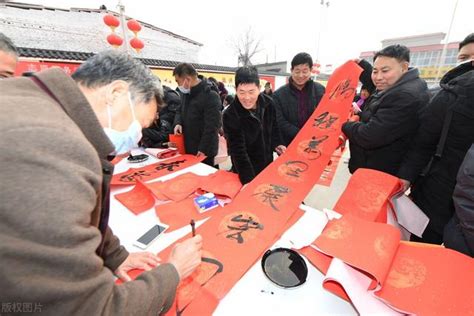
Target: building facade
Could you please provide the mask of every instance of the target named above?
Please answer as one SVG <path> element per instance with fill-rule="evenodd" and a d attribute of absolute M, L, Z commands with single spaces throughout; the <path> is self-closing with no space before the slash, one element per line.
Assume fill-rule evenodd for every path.
<path fill-rule="evenodd" d="M 444 58 L 441 60 L 443 48 L 446 45 L 442 42 L 447 34 L 443 33 L 434 33 L 432 34 L 428 34 L 404 37 L 388 39 L 382 40 L 382 48 L 395 44 L 399 44 L 407 46 L 410 50 L 410 66 L 419 68 L 421 77 L 428 82 L 434 82 L 456 65 L 456 59 L 458 51 L 459 42 L 451 42 L 447 44 Z M 361 53 L 359 58 L 364 59 L 372 63 L 375 51 L 367 51 Z"/>

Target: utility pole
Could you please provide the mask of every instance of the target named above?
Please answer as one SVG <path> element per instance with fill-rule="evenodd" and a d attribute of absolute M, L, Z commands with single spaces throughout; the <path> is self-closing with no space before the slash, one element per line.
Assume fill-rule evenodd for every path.
<path fill-rule="evenodd" d="M 126 53 L 130 54 L 129 48 L 129 44 L 128 39 L 127 32 L 125 24 L 125 18 L 124 14 L 125 10 L 125 6 L 123 5 L 121 0 L 118 0 L 118 4 L 117 7 L 120 14 L 121 27 L 122 29 L 125 45 L 124 45 Z"/>
<path fill-rule="evenodd" d="M 329 2 L 328 0 L 321 0 L 320 3 L 320 24 L 317 38 L 316 57 L 315 61 L 319 63 L 320 62 L 319 57 L 320 59 L 320 48 L 321 36 L 323 24 L 323 19 L 324 7 L 328 8 L 330 3 Z"/>

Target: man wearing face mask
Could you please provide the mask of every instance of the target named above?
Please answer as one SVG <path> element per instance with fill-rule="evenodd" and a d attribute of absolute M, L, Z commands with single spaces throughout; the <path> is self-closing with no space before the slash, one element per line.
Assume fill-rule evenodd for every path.
<path fill-rule="evenodd" d="M 444 75 L 440 82 L 441 90 L 433 97 L 421 116 L 421 124 L 412 146 L 407 154 L 399 171 L 398 175 L 404 183 L 406 189 L 413 183 L 411 193 L 413 200 L 431 220 L 420 239 L 412 236 L 412 240 L 439 244 L 443 242 L 443 232 L 445 226 L 454 214 L 453 193 L 456 183 L 456 178 L 461 164 L 467 152 L 474 140 L 474 45 L 474 33 L 466 37 L 459 45 L 458 66 L 452 69 Z"/>
<path fill-rule="evenodd" d="M 352 174 L 359 168 L 366 168 L 373 169 L 396 175 L 403 158 L 406 153 L 419 125 L 419 111 L 425 106 L 429 99 L 426 82 L 419 78 L 419 73 L 417 69 L 409 68 L 409 51 L 407 47 L 400 45 L 391 45 L 376 53 L 374 57 L 374 65 L 371 76 L 376 88 L 375 92 L 365 103 L 363 111 L 357 116 L 353 116 L 350 121 L 343 124 L 342 130 L 349 140 L 350 150 L 349 170 Z"/>
<path fill-rule="evenodd" d="M 13 77 L 18 61 L 18 53 L 17 49 L 11 40 L 7 36 L 0 32 L 0 79 Z"/>
<path fill-rule="evenodd" d="M 221 126 L 221 116 L 220 112 L 221 104 L 219 95 L 211 89 L 205 80 L 200 80 L 195 69 L 191 64 L 181 63 L 173 70 L 173 75 L 182 94 L 182 99 L 181 106 L 176 114 L 174 124 L 174 134 L 184 134 L 185 153 L 207 157 L 203 162 L 214 167 L 214 159 L 218 150 L 218 132 Z"/>
<path fill-rule="evenodd" d="M 0 108 L 0 148 L 0 173 L 9 181 L 1 183 L 0 240 L 0 255 L 1 259 L 0 280 L 1 298 L 3 303 L 35 302 L 46 315 L 131 315 L 158 314 L 169 309 L 173 301 L 179 280 L 187 276 L 199 265 L 201 256 L 201 237 L 197 236 L 183 242 L 173 250 L 168 263 L 161 263 L 157 256 L 150 253 L 128 253 L 108 227 L 109 203 L 109 185 L 114 166 L 106 159 L 110 154 L 126 152 L 136 145 L 142 128 L 148 126 L 155 117 L 157 105 L 162 104 L 162 90 L 160 84 L 142 63 L 125 54 L 114 52 L 103 52 L 88 60 L 70 77 L 56 67 L 30 76 L 0 81 Z M 119 286 L 115 284 L 114 274 L 126 281 L 130 280 L 126 272 L 135 268 L 148 270 L 136 279 Z"/>

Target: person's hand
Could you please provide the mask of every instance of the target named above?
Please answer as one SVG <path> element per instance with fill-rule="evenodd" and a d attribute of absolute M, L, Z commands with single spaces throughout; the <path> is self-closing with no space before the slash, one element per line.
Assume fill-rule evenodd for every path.
<path fill-rule="evenodd" d="M 287 146 L 281 145 L 280 145 L 276 147 L 275 150 L 278 155 L 279 156 L 285 152 L 287 148 L 285 147 Z"/>
<path fill-rule="evenodd" d="M 357 122 L 361 119 L 360 118 L 359 116 L 354 114 L 355 115 L 350 116 L 348 120 L 350 122 Z"/>
<path fill-rule="evenodd" d="M 147 252 L 137 252 L 135 253 L 130 253 L 124 262 L 119 266 L 115 272 L 116 276 L 122 280 L 126 282 L 127 281 L 132 281 L 127 272 L 133 269 L 142 269 L 148 271 L 157 266 L 160 262 L 160 258 L 154 254 Z"/>
<path fill-rule="evenodd" d="M 402 188 L 403 192 L 405 192 L 409 189 L 411 184 L 410 181 L 404 179 L 400 179 L 400 180 L 402 183 Z"/>
<path fill-rule="evenodd" d="M 342 153 L 343 150 L 344 151 L 346 144 L 347 138 L 345 134 L 343 132 L 338 138 L 339 144 L 337 148 L 335 149 L 340 149 Z"/>
<path fill-rule="evenodd" d="M 174 134 L 182 134 L 182 125 L 178 124 L 177 124 L 174 129 Z"/>
<path fill-rule="evenodd" d="M 181 243 L 176 244 L 172 251 L 169 259 L 169 263 L 173 264 L 178 272 L 181 281 L 188 276 L 198 267 L 201 262 L 202 250 L 202 238 L 200 235 L 196 235 L 196 236 L 186 240 Z"/>
<path fill-rule="evenodd" d="M 199 151 L 198 151 L 196 155 L 196 157 L 198 157 L 207 156 L 205 154 Z"/>

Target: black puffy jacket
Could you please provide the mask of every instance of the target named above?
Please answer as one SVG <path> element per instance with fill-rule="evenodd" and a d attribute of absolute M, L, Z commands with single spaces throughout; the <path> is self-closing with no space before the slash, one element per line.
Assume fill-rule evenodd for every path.
<path fill-rule="evenodd" d="M 455 210 L 453 217 L 445 227 L 444 232 L 444 239 L 443 239 L 445 247 L 454 249 L 472 257 L 474 257 L 474 144 L 473 144 L 466 155 L 457 175 L 457 183 L 454 190 L 453 199 Z"/>
<path fill-rule="evenodd" d="M 420 77 L 417 69 L 410 69 L 391 87 L 383 91 L 374 94 L 367 100 L 361 113 L 359 122 L 347 122 L 343 124 L 342 130 L 349 140 L 350 144 L 350 154 L 349 169 L 352 174 L 359 168 L 369 168 L 396 175 L 404 157 L 409 148 L 415 134 L 419 126 L 419 112 L 429 101 L 426 83 Z"/>
<path fill-rule="evenodd" d="M 460 65 L 447 73 L 441 80 L 441 90 L 433 98 L 422 114 L 420 126 L 411 149 L 406 156 L 398 174 L 400 178 L 408 180 L 413 183 L 412 194 L 414 202 L 427 214 L 430 219 L 429 227 L 442 236 L 445 224 L 451 219 L 454 209 L 452 197 L 459 168 L 467 152 L 474 140 L 474 68 L 472 63 Z M 440 158 L 434 159 L 429 172 L 422 178 L 416 179 L 435 153 L 449 108 L 453 112 L 443 150 Z"/>
<path fill-rule="evenodd" d="M 163 147 L 165 143 L 169 142 L 169 134 L 173 133 L 173 126 L 176 113 L 181 104 L 181 97 L 178 92 L 166 86 L 163 86 L 164 94 L 164 100 L 165 104 L 163 108 L 159 109 L 159 118 L 149 127 L 142 130 L 143 136 L 141 142 L 142 146 L 156 148 Z"/>
<path fill-rule="evenodd" d="M 180 124 L 183 129 L 185 149 L 186 153 L 195 155 L 198 151 L 204 153 L 207 157 L 204 163 L 212 165 L 218 150 L 218 131 L 222 124 L 221 119 L 221 114 L 220 110 L 221 106 L 219 95 L 214 91 L 212 91 L 206 81 L 204 80 L 192 88 L 189 94 L 183 94 L 180 108 L 176 113 L 174 125 Z"/>
<path fill-rule="evenodd" d="M 273 161 L 273 151 L 277 146 L 282 144 L 280 134 L 276 120 L 275 108 L 271 97 L 261 93 L 258 98 L 256 111 L 253 113 L 242 106 L 237 97 L 224 111 L 223 116 L 223 124 L 225 136 L 228 144 L 228 151 L 232 161 L 233 167 L 233 171 L 239 174 L 239 178 L 243 184 L 250 182 L 254 177 Z"/>

